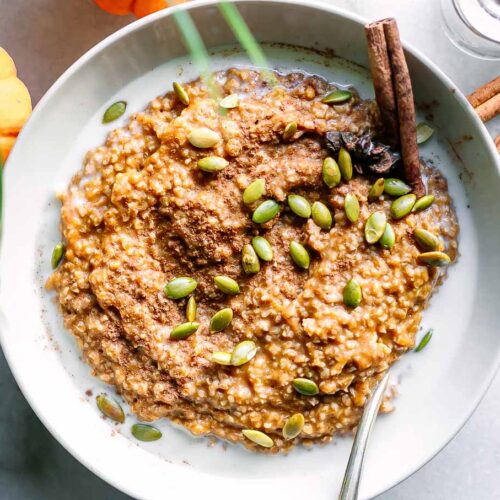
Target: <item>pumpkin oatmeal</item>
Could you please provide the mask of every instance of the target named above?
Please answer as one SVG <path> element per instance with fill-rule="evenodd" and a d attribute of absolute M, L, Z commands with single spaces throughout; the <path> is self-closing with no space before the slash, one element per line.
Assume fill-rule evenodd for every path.
<path fill-rule="evenodd" d="M 117 389 L 140 420 L 148 422 L 164 417 L 182 425 L 196 435 L 212 435 L 259 450 L 283 451 L 298 443 L 326 442 L 357 425 L 367 398 L 386 370 L 414 344 L 422 313 L 440 275 L 440 266 L 455 258 L 458 227 L 444 179 L 434 167 L 421 167 L 430 198 L 417 201 L 399 174 L 397 154 L 373 141 L 380 124 L 375 102 L 361 99 L 354 89 L 337 89 L 320 78 L 299 73 L 276 75 L 277 84 L 269 87 L 257 72 L 233 68 L 216 76 L 231 104 L 222 111 L 197 80 L 153 100 L 147 109 L 132 116 L 127 126 L 110 132 L 105 145 L 88 152 L 83 169 L 75 175 L 62 199 L 61 225 L 66 251 L 46 286 L 56 291 L 66 327 L 72 332 L 95 375 Z"/>

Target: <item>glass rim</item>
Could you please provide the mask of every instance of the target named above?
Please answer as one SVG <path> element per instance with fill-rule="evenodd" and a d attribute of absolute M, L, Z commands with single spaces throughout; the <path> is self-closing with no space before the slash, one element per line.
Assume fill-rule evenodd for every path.
<path fill-rule="evenodd" d="M 471 31 L 476 35 L 483 39 L 493 43 L 498 44 L 500 50 L 500 40 L 495 39 L 477 30 L 465 15 L 460 5 L 459 4 L 458 0 L 451 0 L 451 2 L 455 11 L 459 17 L 470 31 Z M 487 12 L 491 15 L 490 11 Z"/>

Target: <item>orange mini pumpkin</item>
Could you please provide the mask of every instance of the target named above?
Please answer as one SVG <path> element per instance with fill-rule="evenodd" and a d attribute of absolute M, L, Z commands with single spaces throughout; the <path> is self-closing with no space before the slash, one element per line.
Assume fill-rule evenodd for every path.
<path fill-rule="evenodd" d="M 94 0 L 95 3 L 102 9 L 111 14 L 118 15 L 125 15 L 130 14 L 133 8 L 134 0 Z"/>
<path fill-rule="evenodd" d="M 154 12 L 161 10 L 168 6 L 167 0 L 135 0 L 133 11 L 135 16 L 139 18 L 143 17 Z"/>
<path fill-rule="evenodd" d="M 12 147 L 19 132 L 32 111 L 31 98 L 29 92 L 24 84 L 17 76 L 17 71 L 14 62 L 7 52 L 0 46 L 0 153 L 4 162 Z"/>
<path fill-rule="evenodd" d="M 172 4 L 182 3 L 185 0 L 107 0 L 94 0 L 95 3 L 102 9 L 109 13 L 117 15 L 124 15 L 132 13 L 137 17 L 140 18 L 152 13 L 163 9 Z"/>

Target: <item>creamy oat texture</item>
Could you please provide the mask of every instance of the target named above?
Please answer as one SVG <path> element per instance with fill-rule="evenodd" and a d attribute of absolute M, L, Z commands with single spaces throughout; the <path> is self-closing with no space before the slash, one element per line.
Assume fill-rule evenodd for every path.
<path fill-rule="evenodd" d="M 165 417 L 182 425 L 196 435 L 210 434 L 257 449 L 240 431 L 246 428 L 262 430 L 275 440 L 271 453 L 284 450 L 297 443 L 329 442 L 335 432 L 347 431 L 357 425 L 367 397 L 386 369 L 404 352 L 413 347 L 422 312 L 438 278 L 437 271 L 416 264 L 419 252 L 410 233 L 417 226 L 433 231 L 445 240 L 447 253 L 455 257 L 457 226 L 444 179 L 434 170 L 427 170 L 429 191 L 437 197 L 430 209 L 392 222 L 398 240 L 391 251 L 363 242 L 363 224 L 374 210 L 389 212 L 389 198 L 368 204 L 367 195 L 373 180 L 358 175 L 330 191 L 321 181 L 321 164 L 327 153 L 322 138 L 329 129 L 359 133 L 376 129 L 378 119 L 374 104 L 356 96 L 348 103 L 334 106 L 321 103 L 321 98 L 330 88 L 323 80 L 297 73 L 279 77 L 279 84 L 269 89 L 255 71 L 231 70 L 217 75 L 226 94 L 240 93 L 240 105 L 221 116 L 198 80 L 185 86 L 191 100 L 187 108 L 171 93 L 153 100 L 146 111 L 135 114 L 127 126 L 111 132 L 105 145 L 89 152 L 83 169 L 73 178 L 62 201 L 61 226 L 67 246 L 64 262 L 48 281 L 48 287 L 56 290 L 66 327 L 75 335 L 85 359 L 99 378 L 115 387 L 142 421 Z M 169 340 L 172 327 L 184 322 L 186 300 L 168 300 L 163 290 L 167 282 L 178 275 L 196 278 L 199 330 L 185 340 Z M 281 202 L 281 215 L 261 226 L 251 223 L 251 214 L 259 202 L 247 208 L 242 201 L 243 188 L 258 177 L 266 180 L 266 196 Z M 286 207 L 286 196 L 293 192 L 326 203 L 334 213 L 335 226 L 324 232 L 310 220 L 299 219 Z M 257 234 L 265 236 L 274 248 L 274 261 L 261 264 L 260 272 L 249 277 L 242 272 L 241 249 Z M 238 367 L 221 366 L 208 360 L 213 351 L 230 351 L 238 342 L 248 339 L 255 341 L 259 352 L 250 362 Z M 186 139 L 191 129 L 204 126 L 220 133 L 220 141 L 210 150 L 195 149 Z M 310 270 L 300 270 L 291 260 L 288 249 L 291 240 L 301 241 L 309 249 L 312 259 Z M 342 293 L 345 282 L 354 277 L 362 287 L 362 305 L 352 310 L 343 305 Z M 284 440 L 281 433 L 285 420 L 297 411 L 304 414 L 305 424 L 301 435 L 293 441 Z M 224 307 L 232 307 L 235 316 L 230 326 L 220 333 L 208 332 L 209 317 Z M 215 174 L 197 170 L 197 159 L 214 154 L 229 159 L 229 167 Z M 228 275 L 240 283 L 241 294 L 231 297 L 220 293 L 213 284 L 214 275 Z M 347 222 L 343 209 L 344 195 L 354 192 L 361 203 L 361 216 L 355 224 Z M 290 383 L 298 376 L 316 381 L 321 395 L 310 397 L 297 394 Z M 293 141 L 285 143 L 281 136 L 286 124 L 295 120 L 300 128 Z"/>

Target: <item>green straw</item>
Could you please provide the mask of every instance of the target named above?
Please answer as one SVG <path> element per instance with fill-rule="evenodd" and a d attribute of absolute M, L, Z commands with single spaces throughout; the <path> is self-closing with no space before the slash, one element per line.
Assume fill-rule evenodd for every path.
<path fill-rule="evenodd" d="M 220 0 L 219 4 L 219 8 L 228 25 L 229 25 L 233 33 L 247 53 L 252 63 L 256 66 L 265 69 L 266 77 L 270 82 L 275 82 L 275 77 L 269 69 L 269 66 L 266 58 L 260 46 L 251 32 L 236 6 L 226 0 Z"/>
<path fill-rule="evenodd" d="M 213 99 L 217 101 L 221 98 L 222 93 L 213 76 L 209 69 L 210 65 L 210 57 L 198 31 L 189 13 L 185 11 L 180 11 L 172 14 L 182 35 L 184 42 L 190 53 L 194 63 L 200 72 L 202 79 Z"/>
<path fill-rule="evenodd" d="M 222 96 L 222 91 L 210 70 L 210 57 L 202 39 L 189 13 L 185 11 L 174 12 L 173 16 L 182 35 L 184 43 L 191 55 L 194 63 L 201 75 L 203 81 L 213 99 L 219 101 Z M 239 42 L 247 53 L 252 63 L 256 66 L 262 68 L 265 78 L 272 84 L 277 83 L 274 75 L 270 70 L 265 56 L 261 48 L 249 29 L 246 23 L 237 9 L 235 5 L 225 0 L 220 0 L 219 4 L 219 8 L 224 18 Z"/>

